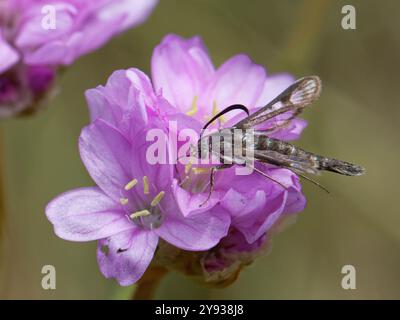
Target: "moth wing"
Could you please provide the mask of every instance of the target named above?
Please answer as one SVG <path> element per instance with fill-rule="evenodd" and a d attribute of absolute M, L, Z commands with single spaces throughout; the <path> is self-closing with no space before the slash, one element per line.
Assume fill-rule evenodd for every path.
<path fill-rule="evenodd" d="M 292 170 L 296 172 L 312 174 L 319 174 L 319 170 L 316 168 L 318 167 L 316 163 L 310 159 L 287 155 L 281 154 L 275 151 L 269 150 L 254 150 L 254 156 L 255 160 L 262 162 L 272 164 L 281 167 L 285 167 Z"/>
<path fill-rule="evenodd" d="M 234 127 L 242 129 L 252 128 L 271 119 L 275 119 L 276 124 L 272 124 L 270 129 L 282 125 L 282 123 L 288 123 L 302 112 L 305 107 L 313 103 L 319 97 L 321 90 L 321 79 L 317 76 L 307 76 L 298 80 L 287 88 L 278 96 L 265 106 L 249 116 L 235 124 Z M 276 119 L 279 115 L 281 119 Z"/>

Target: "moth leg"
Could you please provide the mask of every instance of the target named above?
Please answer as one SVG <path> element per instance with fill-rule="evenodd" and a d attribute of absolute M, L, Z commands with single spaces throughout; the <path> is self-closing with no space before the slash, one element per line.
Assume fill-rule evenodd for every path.
<path fill-rule="evenodd" d="M 201 207 L 207 203 L 210 198 L 214 188 L 215 177 L 215 173 L 217 169 L 217 167 L 212 167 L 210 175 L 210 180 L 209 184 L 210 186 L 208 195 L 204 202 L 201 205 L 200 203 L 200 207 Z"/>
<path fill-rule="evenodd" d="M 212 167 L 210 175 L 210 180 L 209 184 L 210 186 L 208 195 L 206 199 L 203 203 L 198 206 L 201 207 L 207 203 L 210 198 L 213 191 L 214 190 L 215 176 L 216 171 L 228 168 L 232 166 L 234 164 L 223 164 L 213 167 Z"/>
<path fill-rule="evenodd" d="M 185 182 L 189 180 L 189 177 L 187 176 L 185 176 L 184 179 L 180 179 L 179 186 L 181 187 Z"/>

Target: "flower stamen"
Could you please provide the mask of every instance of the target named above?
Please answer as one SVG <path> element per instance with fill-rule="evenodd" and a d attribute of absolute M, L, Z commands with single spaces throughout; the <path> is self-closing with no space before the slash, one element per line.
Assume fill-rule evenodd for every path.
<path fill-rule="evenodd" d="M 216 100 L 214 100 L 213 103 L 212 113 L 209 117 L 209 115 L 205 115 L 204 118 L 207 122 L 208 121 L 213 117 L 216 116 L 219 112 Z M 225 120 L 224 116 L 220 116 L 218 119 L 218 121 L 220 124 L 226 122 L 226 118 Z"/>
<path fill-rule="evenodd" d="M 138 182 L 137 179 L 134 179 L 132 180 L 125 185 L 124 189 L 127 191 L 128 191 L 134 187 L 137 183 Z"/>
<path fill-rule="evenodd" d="M 194 96 L 191 107 L 186 113 L 186 114 L 190 116 L 194 116 L 198 111 L 197 100 L 198 102 L 198 96 Z"/>
<path fill-rule="evenodd" d="M 218 113 L 218 109 L 216 101 L 214 99 L 213 104 L 212 115 L 214 116 Z"/>
<path fill-rule="evenodd" d="M 208 168 L 194 168 L 192 169 L 195 174 L 202 174 L 209 173 L 210 171 L 210 169 Z"/>
<path fill-rule="evenodd" d="M 145 194 L 149 194 L 149 185 L 148 178 L 147 176 L 143 176 L 143 193 Z"/>
<path fill-rule="evenodd" d="M 187 175 L 190 171 L 192 168 L 193 163 L 189 161 L 190 162 L 186 165 L 185 166 L 185 174 Z"/>
<path fill-rule="evenodd" d="M 137 218 L 147 216 L 151 214 L 150 211 L 145 209 L 146 210 L 143 210 L 137 211 L 133 213 L 129 216 L 131 220 L 133 220 Z"/>
<path fill-rule="evenodd" d="M 129 199 L 127 198 L 120 198 L 120 201 L 121 205 L 127 205 L 129 201 Z"/>
<path fill-rule="evenodd" d="M 218 112 L 218 108 L 216 100 L 214 100 L 213 103 L 212 116 L 216 116 L 217 115 L 219 111 Z M 226 121 L 224 117 L 222 116 L 221 115 L 218 119 L 218 120 L 220 123 L 224 123 Z"/>
<path fill-rule="evenodd" d="M 166 192 L 162 191 L 158 193 L 157 196 L 155 196 L 151 203 L 151 206 L 154 207 L 158 205 L 158 204 L 163 198 L 165 194 L 165 193 Z"/>

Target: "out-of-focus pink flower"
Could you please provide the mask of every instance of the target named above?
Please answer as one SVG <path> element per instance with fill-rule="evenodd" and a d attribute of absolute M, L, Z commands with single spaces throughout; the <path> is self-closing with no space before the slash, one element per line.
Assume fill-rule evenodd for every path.
<path fill-rule="evenodd" d="M 145 21 L 157 4 L 158 0 L 9 0 L 0 2 L 0 117 L 5 117 L 23 113 L 28 109 L 33 109 L 44 93 L 50 89 L 54 81 L 58 67 L 70 65 L 79 57 L 97 49 L 103 45 L 114 36 Z M 32 67 L 36 68 L 33 73 Z"/>

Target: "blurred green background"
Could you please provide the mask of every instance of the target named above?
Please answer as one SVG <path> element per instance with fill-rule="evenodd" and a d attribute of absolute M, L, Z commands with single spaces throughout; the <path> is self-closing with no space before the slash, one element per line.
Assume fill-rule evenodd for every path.
<path fill-rule="evenodd" d="M 322 98 L 303 115 L 310 123 L 298 145 L 313 151 L 361 164 L 367 168 L 367 175 L 355 179 L 327 173 L 319 179 L 332 193 L 328 195 L 309 183 L 304 183 L 304 191 L 308 199 L 308 206 L 296 223 L 274 238 L 272 253 L 257 260 L 254 264 L 243 271 L 238 281 L 227 289 L 208 290 L 176 274 L 167 275 L 156 298 L 281 299 L 361 299 L 400 299 L 400 224 L 398 174 L 397 166 L 400 162 L 399 139 L 399 91 L 400 25 L 400 2 L 393 0 L 381 2 L 369 0 L 357 1 L 173 0 L 162 0 L 149 20 L 143 25 L 115 38 L 105 47 L 81 59 L 62 76 L 59 82 L 61 90 L 45 110 L 33 118 L 2 121 L 1 127 L 4 137 L 4 160 L 8 215 L 0 267 L 0 299 L 110 299 L 128 297 L 133 288 L 120 288 L 115 281 L 103 278 L 96 264 L 95 243 L 72 243 L 57 238 L 44 214 L 45 204 L 58 194 L 69 189 L 93 184 L 79 159 L 77 141 L 81 128 L 88 123 L 88 113 L 83 93 L 87 89 L 104 83 L 113 70 L 135 66 L 149 73 L 151 52 L 166 33 L 173 32 L 186 37 L 198 34 L 202 36 L 216 65 L 237 53 L 245 52 L 271 73 L 287 71 L 298 77 L 315 73 L 322 78 L 324 86 Z M 41 286 L 41 267 L 47 264 L 55 265 L 57 272 L 57 290 L 44 291 Z M 341 7 L 346 4 L 353 4 L 357 11 L 357 30 L 341 29 Z M 341 289 L 341 267 L 347 264 L 355 265 L 357 272 L 357 290 Z"/>

